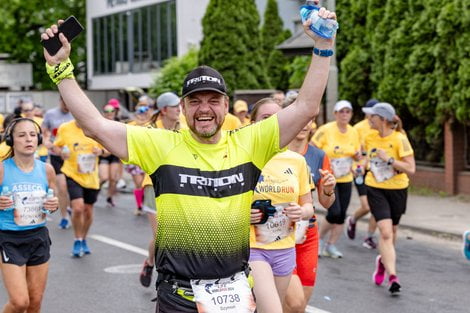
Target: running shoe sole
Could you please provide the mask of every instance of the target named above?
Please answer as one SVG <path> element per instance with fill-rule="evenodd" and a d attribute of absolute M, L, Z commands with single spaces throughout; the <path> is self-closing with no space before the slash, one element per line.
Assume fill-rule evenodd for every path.
<path fill-rule="evenodd" d="M 389 291 L 393 297 L 399 295 L 401 289 L 401 285 L 397 282 L 396 283 L 395 281 L 390 284 Z"/>

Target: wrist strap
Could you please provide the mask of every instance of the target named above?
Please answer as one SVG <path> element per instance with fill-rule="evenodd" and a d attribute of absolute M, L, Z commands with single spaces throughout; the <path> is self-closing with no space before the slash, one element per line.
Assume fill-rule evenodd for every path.
<path fill-rule="evenodd" d="M 59 64 L 52 66 L 50 66 L 46 61 L 46 70 L 49 76 L 53 82 L 57 85 L 64 79 L 75 79 L 73 72 L 74 68 L 73 64 L 72 63 L 69 58 L 68 59 L 64 61 Z"/>
<path fill-rule="evenodd" d="M 313 53 L 321 57 L 329 57 L 333 55 L 334 53 L 334 51 L 330 49 L 321 50 L 317 48 L 314 47 L 313 49 Z"/>

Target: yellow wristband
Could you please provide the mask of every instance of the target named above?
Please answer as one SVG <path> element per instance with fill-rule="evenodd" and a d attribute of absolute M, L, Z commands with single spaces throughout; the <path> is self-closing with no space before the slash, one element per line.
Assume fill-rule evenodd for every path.
<path fill-rule="evenodd" d="M 64 79 L 73 79 L 75 78 L 73 72 L 74 67 L 72 63 L 69 58 L 68 59 L 64 61 L 59 64 L 52 66 L 50 66 L 46 61 L 46 69 L 49 76 L 53 82 L 57 85 Z"/>

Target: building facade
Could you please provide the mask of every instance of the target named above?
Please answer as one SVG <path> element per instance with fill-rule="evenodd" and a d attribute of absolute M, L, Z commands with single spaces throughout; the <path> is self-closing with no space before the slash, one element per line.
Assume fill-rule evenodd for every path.
<path fill-rule="evenodd" d="M 88 89 L 95 90 L 115 90 L 131 86 L 143 88 L 148 88 L 152 82 L 155 74 L 161 67 L 164 61 L 170 57 L 183 55 L 193 46 L 198 46 L 202 38 L 202 26 L 201 22 L 208 4 L 210 0 L 87 0 L 87 70 Z M 293 31 L 295 21 L 298 15 L 298 0 L 283 0 L 278 2 L 280 14 L 284 22 L 284 27 Z M 268 0 L 256 0 L 257 6 L 262 17 Z"/>

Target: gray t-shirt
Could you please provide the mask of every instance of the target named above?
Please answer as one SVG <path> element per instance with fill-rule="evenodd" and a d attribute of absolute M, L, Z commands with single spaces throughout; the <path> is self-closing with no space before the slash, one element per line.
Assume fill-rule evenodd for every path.
<path fill-rule="evenodd" d="M 70 121 L 74 119 L 70 112 L 64 113 L 59 107 L 48 110 L 45 114 L 44 119 L 42 124 L 42 128 L 49 130 L 51 134 L 50 141 L 54 142 L 57 131 L 60 125 L 66 122 Z M 55 155 L 50 149 L 49 151 L 50 154 Z"/>

